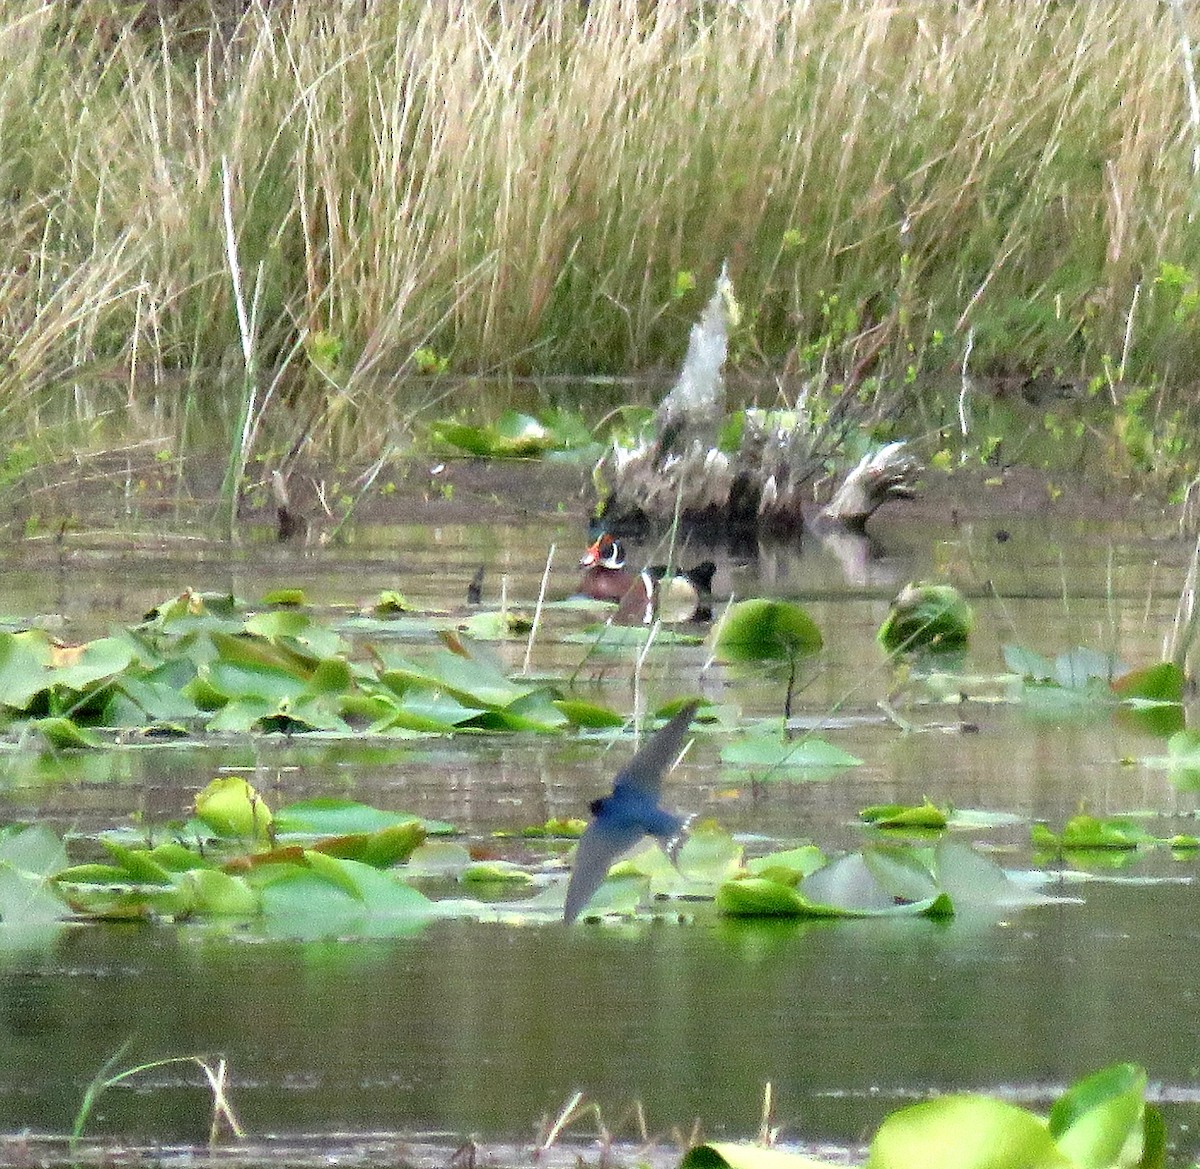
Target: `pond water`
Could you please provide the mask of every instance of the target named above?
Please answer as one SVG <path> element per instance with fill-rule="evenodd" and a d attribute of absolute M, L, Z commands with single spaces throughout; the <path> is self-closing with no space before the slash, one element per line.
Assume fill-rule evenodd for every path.
<path fill-rule="evenodd" d="M 935 1092 L 977 1088 L 1043 1107 L 1071 1080 L 1116 1060 L 1144 1063 L 1180 1159 L 1200 1151 L 1200 917 L 1195 912 L 1195 860 L 1154 849 L 1104 878 L 1068 889 L 1083 901 L 985 917 L 794 924 L 732 921 L 697 903 L 692 924 L 525 926 L 443 920 L 397 938 L 299 942 L 203 925 L 72 925 L 0 940 L 0 1131 L 67 1132 L 89 1080 L 126 1040 L 125 1064 L 175 1055 L 220 1054 L 228 1060 L 231 1101 L 251 1136 L 355 1141 L 379 1132 L 435 1140 L 453 1150 L 465 1137 L 524 1145 L 581 1090 L 616 1137 L 636 1138 L 635 1105 L 661 1139 L 698 1121 L 706 1135 L 753 1136 L 769 1081 L 775 1121 L 790 1140 L 858 1146 L 897 1104 Z M 1007 867 L 1029 865 L 1029 821 L 1058 826 L 1081 808 L 1098 815 L 1149 811 L 1155 835 L 1195 831 L 1196 798 L 1154 764 L 1165 743 L 1107 711 L 1072 713 L 1003 702 L 1001 646 L 1014 642 L 1051 656 L 1081 643 L 1142 665 L 1161 659 L 1191 547 L 1171 527 L 1001 516 L 971 523 L 913 521 L 898 507 L 880 516 L 874 555 L 816 544 L 719 555 L 718 594 L 786 596 L 805 603 L 828 646 L 795 703 L 801 721 L 829 719 L 825 736 L 865 761 L 825 781 L 754 783 L 725 767 L 705 735 L 667 782 L 667 803 L 714 818 L 761 850 L 810 838 L 830 852 L 863 844 L 856 811 L 866 804 L 923 800 L 1019 814 L 1022 822 L 976 833 Z M 324 794 L 446 819 L 471 838 L 583 812 L 629 752 L 610 741 L 505 737 L 387 745 L 257 738 L 194 746 L 51 756 L 13 749 L 0 757 L 0 820 L 41 819 L 66 832 L 184 816 L 197 790 L 223 769 L 245 769 L 274 801 Z M 55 548 L 16 544 L 0 567 L 5 608 L 19 618 L 53 614 L 64 638 L 91 637 L 189 586 L 257 598 L 273 587 L 301 585 L 318 613 L 349 616 L 384 589 L 399 589 L 418 611 L 457 608 L 478 565 L 486 565 L 485 596 L 532 611 L 550 544 L 558 549 L 548 595 L 566 597 L 585 538 L 577 517 L 546 512 L 505 524 L 360 525 L 345 547 L 299 550 L 252 538 L 235 549 L 201 536 L 148 549 L 95 539 Z M 933 701 L 927 687 L 900 688 L 873 639 L 890 599 L 905 580 L 950 576 L 972 597 L 978 624 L 954 701 Z M 209 1101 L 195 1070 L 173 1065 L 144 1074 L 99 1099 L 89 1132 L 151 1142 L 203 1142 Z M 706 646 L 662 643 L 650 653 L 642 683 L 651 704 L 694 691 L 753 716 L 781 710 L 780 682 L 711 664 Z M 571 637 L 590 616 L 554 605 L 544 613 L 530 662 L 533 673 L 575 674 L 578 691 L 627 712 L 634 702 L 630 652 L 593 654 Z M 524 641 L 499 647 L 514 669 L 525 659 Z M 597 1130 L 589 1115 L 566 1134 L 582 1140 Z M 890 694 L 899 721 L 879 710 Z"/>

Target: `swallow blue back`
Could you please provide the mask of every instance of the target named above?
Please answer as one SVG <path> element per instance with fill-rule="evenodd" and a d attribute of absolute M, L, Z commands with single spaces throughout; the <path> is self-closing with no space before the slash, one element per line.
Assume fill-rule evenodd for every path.
<path fill-rule="evenodd" d="M 678 834 L 684 825 L 682 820 L 658 805 L 663 773 L 677 757 L 698 703 L 692 702 L 684 707 L 651 738 L 616 777 L 612 794 L 592 803 L 593 818 L 579 842 L 564 904 L 564 922 L 572 923 L 600 885 L 614 861 L 648 834 L 665 844 Z"/>

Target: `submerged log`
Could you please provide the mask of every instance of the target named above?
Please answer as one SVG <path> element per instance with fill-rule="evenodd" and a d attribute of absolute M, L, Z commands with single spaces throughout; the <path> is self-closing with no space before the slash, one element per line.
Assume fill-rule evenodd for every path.
<path fill-rule="evenodd" d="M 893 442 L 864 456 L 849 472 L 829 503 L 815 514 L 811 504 L 813 480 L 824 473 L 830 453 L 843 442 L 855 422 L 843 412 L 821 426 L 812 423 L 803 393 L 794 410 L 745 410 L 737 449 L 723 451 L 717 441 L 727 420 L 723 372 L 730 328 L 738 320 L 738 308 L 727 273 L 723 268 L 712 297 L 691 332 L 687 354 L 677 382 L 662 401 L 649 428 L 631 445 L 616 442 L 597 468 L 596 481 L 612 484 L 597 513 L 601 526 L 616 531 L 666 526 L 678 519 L 687 527 L 714 535 L 755 532 L 785 536 L 817 521 L 861 532 L 872 513 L 888 499 L 913 497 L 920 466 L 902 442 Z"/>

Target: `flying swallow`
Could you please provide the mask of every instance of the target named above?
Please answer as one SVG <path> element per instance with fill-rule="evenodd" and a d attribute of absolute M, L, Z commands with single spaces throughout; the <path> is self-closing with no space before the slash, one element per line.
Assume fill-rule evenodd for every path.
<path fill-rule="evenodd" d="M 650 738 L 615 778 L 612 795 L 594 800 L 590 806 L 593 818 L 579 841 L 565 899 L 564 922 L 571 924 L 599 887 L 614 861 L 648 834 L 654 837 L 665 847 L 682 832 L 684 821 L 658 805 L 663 774 L 678 756 L 690 723 L 700 703 L 692 700 Z"/>

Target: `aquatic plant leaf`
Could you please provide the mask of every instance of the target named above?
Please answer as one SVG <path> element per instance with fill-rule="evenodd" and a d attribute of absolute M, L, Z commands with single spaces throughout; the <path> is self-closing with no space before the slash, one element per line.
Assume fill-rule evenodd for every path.
<path fill-rule="evenodd" d="M 793 885 L 779 882 L 764 876 L 753 876 L 728 881 L 721 885 L 716 894 L 715 900 L 717 909 L 723 914 L 741 917 L 793 917 L 806 915 L 809 908 L 807 900 L 797 893 Z"/>
<path fill-rule="evenodd" d="M 1200 731 L 1182 729 L 1177 731 L 1168 738 L 1166 763 L 1171 782 L 1182 790 L 1200 790 Z"/>
<path fill-rule="evenodd" d="M 1124 700 L 1140 700 L 1146 702 L 1178 704 L 1182 703 L 1185 680 L 1184 672 L 1173 662 L 1162 662 L 1151 666 L 1129 671 L 1114 681 L 1112 685 L 1113 691 Z"/>
<path fill-rule="evenodd" d="M 881 828 L 891 828 L 912 827 L 939 830 L 947 827 L 950 809 L 935 806 L 926 798 L 922 805 L 902 805 L 898 804 L 874 805 L 860 810 L 859 815 L 860 819 Z"/>
<path fill-rule="evenodd" d="M 543 424 L 533 417 L 507 409 L 492 426 L 474 426 L 458 423 L 442 422 L 434 423 L 431 429 L 434 438 L 477 457 L 530 457 L 540 455 L 563 441 L 552 435 Z"/>
<path fill-rule="evenodd" d="M 55 921 L 65 916 L 65 905 L 45 877 L 19 870 L 12 862 L 0 860 L 0 924 L 5 928 Z"/>
<path fill-rule="evenodd" d="M 790 849 L 773 852 L 749 861 L 745 867 L 751 875 L 768 877 L 773 880 L 792 885 L 826 865 L 829 861 L 824 852 L 815 845 L 805 845 Z"/>
<path fill-rule="evenodd" d="M 811 771 L 802 777 L 808 779 L 825 778 L 829 773 L 845 767 L 861 765 L 862 760 L 837 746 L 817 737 L 809 736 L 787 743 L 776 736 L 759 735 L 736 740 L 725 745 L 721 752 L 721 762 L 726 765 L 764 772 L 757 777 L 761 779 L 785 778 L 794 779 L 796 771 Z"/>
<path fill-rule="evenodd" d="M 1031 834 L 1034 843 L 1039 847 L 1048 847 L 1077 850 L 1106 849 L 1132 850 L 1142 845 L 1155 843 L 1157 839 L 1141 825 L 1126 818 L 1116 817 L 1101 819 L 1085 814 L 1079 814 L 1067 821 L 1061 834 L 1056 835 L 1042 825 L 1034 825 Z"/>
<path fill-rule="evenodd" d="M 1044 1122 L 1032 1113 L 1013 1104 L 983 1095 L 946 1095 L 893 1111 L 882 1123 L 870 1145 L 866 1169 L 1073 1169 L 1072 1162 L 1057 1146 Z"/>
<path fill-rule="evenodd" d="M 871 906 L 856 904 L 839 904 L 810 897 L 803 890 L 762 877 L 745 877 L 725 882 L 717 891 L 716 904 L 719 911 L 730 916 L 765 917 L 854 918 L 888 916 L 913 916 L 946 917 L 952 914 L 951 902 L 943 893 L 924 901 L 903 904 L 890 901 Z"/>
<path fill-rule="evenodd" d="M 713 821 L 705 821 L 693 826 L 675 856 L 675 867 L 689 881 L 715 885 L 729 878 L 742 867 L 744 848 L 728 831 Z"/>
<path fill-rule="evenodd" d="M 331 856 L 358 861 L 376 868 L 387 868 L 407 860 L 413 852 L 426 838 L 425 827 L 414 819 L 371 832 L 350 833 L 317 840 L 310 847 L 315 851 Z"/>
<path fill-rule="evenodd" d="M 527 637 L 533 626 L 532 618 L 526 613 L 511 609 L 482 611 L 473 614 L 460 624 L 460 628 L 474 638 L 486 641 L 496 641 Z"/>
<path fill-rule="evenodd" d="M 56 657 L 52 678 L 53 684 L 81 692 L 101 681 L 110 679 L 126 670 L 134 660 L 134 652 L 129 642 L 121 638 L 109 637 L 95 640 L 78 647 L 72 647 L 67 657 L 62 650 Z"/>
<path fill-rule="evenodd" d="M 245 632 L 256 637 L 236 639 L 240 644 L 237 648 L 246 650 L 243 660 L 249 662 L 260 660 L 267 664 L 304 666 L 306 659 L 325 659 L 344 654 L 346 650 L 345 641 L 337 631 L 312 619 L 308 614 L 291 609 L 282 609 L 256 614 L 245 622 Z M 228 641 L 217 640 L 222 656 L 230 660 L 240 660 Z M 255 638 L 260 638 L 279 651 L 287 651 L 288 656 L 282 657 L 268 652 L 260 645 L 256 646 Z"/>
<path fill-rule="evenodd" d="M 587 729 L 615 729 L 623 726 L 625 721 L 622 715 L 606 707 L 582 700 L 572 699 L 555 699 L 553 705 L 564 714 L 572 725 Z"/>
<path fill-rule="evenodd" d="M 259 728 L 260 720 L 278 713 L 281 703 L 264 697 L 253 695 L 225 702 L 205 724 L 205 729 L 213 732 L 236 733 L 248 733 Z"/>
<path fill-rule="evenodd" d="M 308 692 L 314 695 L 343 695 L 353 687 L 355 683 L 353 672 L 349 664 L 343 657 L 322 658 L 317 664 L 308 681 Z"/>
<path fill-rule="evenodd" d="M 18 633 L 0 632 L 0 704 L 21 711 L 27 710 L 35 697 L 49 687 L 50 681 L 47 673 L 51 660 L 51 647 L 47 635 L 38 629 Z"/>
<path fill-rule="evenodd" d="M 282 587 L 270 591 L 263 596 L 262 601 L 263 605 L 293 607 L 306 605 L 307 601 L 303 588 L 297 587 Z"/>
<path fill-rule="evenodd" d="M 1006 644 L 1001 650 L 1004 661 L 1009 670 L 1027 680 L 1037 682 L 1049 681 L 1053 677 L 1054 669 L 1053 665 L 1048 659 L 1033 651 L 1021 646 Z"/>
<path fill-rule="evenodd" d="M 651 879 L 641 874 L 617 871 L 606 877 L 580 914 L 580 921 L 593 921 L 605 916 L 631 917 L 637 914 L 650 891 Z M 562 911 L 562 900 L 558 900 L 557 906 L 560 916 Z M 562 894 L 565 899 L 565 883 Z"/>
<path fill-rule="evenodd" d="M 590 646 L 594 655 L 617 654 L 632 647 L 641 649 L 652 636 L 656 647 L 675 645 L 698 645 L 704 643 L 705 635 L 658 626 L 656 633 L 653 627 L 642 625 L 619 625 L 606 623 L 591 625 L 584 630 L 566 634 L 560 640 L 568 644 L 586 644 Z M 585 604 L 594 607 L 603 603 L 588 600 Z"/>
<path fill-rule="evenodd" d="M 462 872 L 460 878 L 464 883 L 526 885 L 531 884 L 533 879 L 530 873 L 515 863 L 501 860 L 471 862 Z"/>
<path fill-rule="evenodd" d="M 228 916 L 249 917 L 257 915 L 261 908 L 260 893 L 251 887 L 243 877 L 227 873 L 217 869 L 200 867 L 180 874 L 179 883 L 181 889 L 191 902 L 191 913 L 207 916 Z"/>
<path fill-rule="evenodd" d="M 424 842 L 410 855 L 406 870 L 408 875 L 413 876 L 447 877 L 458 878 L 472 862 L 469 850 L 463 845 L 456 842 L 431 840 Z"/>
<path fill-rule="evenodd" d="M 95 734 L 66 717 L 52 716 L 28 721 L 23 725 L 25 733 L 42 739 L 48 747 L 55 749 L 97 749 L 105 746 L 105 742 Z"/>
<path fill-rule="evenodd" d="M 889 612 L 877 634 L 878 642 L 890 653 L 906 653 L 921 650 L 955 650 L 966 644 L 973 625 L 973 611 L 962 594 L 952 585 L 924 583 L 907 584 L 892 602 Z"/>
<path fill-rule="evenodd" d="M 411 687 L 445 692 L 464 705 L 478 710 L 499 709 L 538 690 L 539 686 L 514 682 L 498 669 L 474 657 L 467 657 L 442 649 L 424 664 L 417 664 L 385 654 L 385 668 L 380 675 L 380 681 L 401 696 Z"/>
<path fill-rule="evenodd" d="M 720 625 L 716 642 L 716 652 L 724 661 L 732 662 L 790 661 L 802 654 L 814 653 L 822 648 L 823 640 L 817 625 L 803 608 L 795 603 L 768 599 L 751 599 L 734 604 Z"/>
<path fill-rule="evenodd" d="M 195 797 L 196 816 L 219 837 L 265 842 L 270 839 L 272 828 L 272 813 L 266 802 L 248 781 L 238 776 L 227 776 L 214 779 Z"/>
<path fill-rule="evenodd" d="M 158 845 L 149 850 L 147 854 L 148 859 L 168 873 L 181 873 L 200 867 L 218 868 L 217 863 L 201 855 L 197 850 L 189 848 L 178 841 L 170 840 Z M 101 844 L 106 842 L 101 836 Z"/>
<path fill-rule="evenodd" d="M 101 884 L 75 883 L 60 879 L 55 884 L 60 895 L 75 913 L 103 920 L 132 920 L 150 917 L 171 918 L 188 914 L 192 908 L 191 894 L 176 884 L 165 886 L 134 886 L 105 883 Z"/>
<path fill-rule="evenodd" d="M 481 707 L 465 706 L 455 698 L 442 691 L 413 686 L 406 689 L 398 699 L 393 698 L 389 715 L 378 723 L 374 729 L 381 731 L 401 730 L 424 733 L 449 734 L 481 712 Z"/>
<path fill-rule="evenodd" d="M 44 824 L 12 825 L 0 830 L 0 861 L 10 864 L 17 870 L 33 875 L 46 877 L 56 874 L 67 865 L 68 859 L 65 847 L 59 836 Z"/>
<path fill-rule="evenodd" d="M 539 690 L 516 699 L 503 708 L 483 711 L 471 718 L 465 725 L 491 731 L 527 731 L 537 733 L 558 733 L 569 725 L 569 721 L 553 702 L 549 691 Z"/>
<path fill-rule="evenodd" d="M 392 617 L 401 615 L 409 610 L 410 606 L 406 598 L 396 590 L 382 590 L 372 608 L 372 613 L 379 617 Z"/>
<path fill-rule="evenodd" d="M 181 691 L 181 684 L 155 676 L 137 677 L 126 674 L 117 680 L 114 697 L 108 708 L 106 720 L 107 725 L 138 725 L 142 719 L 159 722 L 185 721 L 202 717 L 204 713 L 195 702 Z M 123 695 L 136 713 L 135 719 L 114 718 L 113 703 Z"/>
<path fill-rule="evenodd" d="M 176 877 L 153 857 L 148 849 L 137 849 L 127 848 L 114 840 L 101 838 L 101 844 L 114 858 L 122 873 L 121 879 L 139 884 L 171 885 Z M 197 859 L 191 854 L 193 862 Z"/>
<path fill-rule="evenodd" d="M 876 845 L 862 850 L 863 865 L 883 892 L 894 900 L 918 901 L 933 897 L 946 890 L 935 878 L 933 870 L 934 854 L 930 848 L 901 845 Z"/>
<path fill-rule="evenodd" d="M 941 839 L 934 850 L 934 874 L 938 887 L 951 897 L 957 909 L 1009 909 L 1039 905 L 1066 903 L 1076 899 L 1051 896 L 1031 886 L 1014 881 L 999 865 L 973 847 L 959 841 Z"/>
<path fill-rule="evenodd" d="M 306 854 L 309 866 L 277 865 L 261 886 L 262 911 L 272 935 L 302 938 L 340 937 L 354 932 L 367 936 L 384 936 L 409 929 L 439 912 L 435 903 L 393 875 L 353 861 Z"/>
<path fill-rule="evenodd" d="M 837 858 L 828 865 L 807 877 L 800 883 L 799 891 L 807 901 L 849 912 L 875 913 L 883 912 L 896 905 L 896 894 L 880 882 L 862 852 Z"/>
<path fill-rule="evenodd" d="M 445 832 L 451 827 L 440 821 L 427 821 L 409 813 L 382 810 L 362 803 L 334 797 L 317 797 L 291 803 L 278 809 L 273 816 L 276 837 L 295 834 L 308 834 L 314 837 L 337 836 L 355 833 L 375 833 L 395 827 L 419 824 L 425 832 Z"/>
<path fill-rule="evenodd" d="M 681 1162 L 680 1169 L 828 1169 L 836 1163 L 764 1146 L 729 1142 L 708 1142 L 688 1149 Z"/>
<path fill-rule="evenodd" d="M 1115 654 L 1080 646 L 1057 656 L 1054 666 L 1054 680 L 1065 689 L 1085 689 L 1098 682 L 1108 687 L 1121 668 Z"/>
<path fill-rule="evenodd" d="M 1098 1071 L 1074 1083 L 1053 1105 L 1048 1118 L 1049 1130 L 1061 1150 L 1081 1169 L 1106 1169 L 1111 1166 L 1132 1167 L 1142 1164 L 1143 1144 L 1143 1123 L 1147 1074 L 1144 1068 L 1132 1063 L 1120 1063 Z"/>

